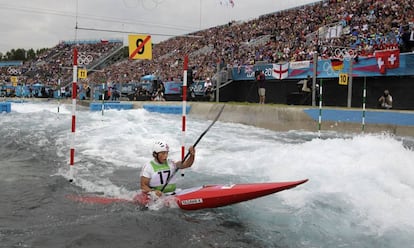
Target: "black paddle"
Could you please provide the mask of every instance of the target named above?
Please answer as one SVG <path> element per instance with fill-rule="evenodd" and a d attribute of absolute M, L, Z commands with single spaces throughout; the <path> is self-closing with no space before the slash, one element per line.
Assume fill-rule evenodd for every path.
<path fill-rule="evenodd" d="M 219 112 L 213 121 L 208 127 L 199 137 L 196 141 L 193 146 L 195 148 L 199 142 L 202 138 L 209 130 L 215 123 L 218 119 L 223 111 L 225 105 L 223 105 Z M 170 177 L 169 177 L 164 185 L 160 191 L 163 192 L 166 187 L 170 181 L 175 175 L 179 169 L 178 166 Z M 190 153 L 191 152 L 187 152 L 186 156 L 184 158 L 181 162 L 184 163 L 185 160 L 189 157 Z"/>

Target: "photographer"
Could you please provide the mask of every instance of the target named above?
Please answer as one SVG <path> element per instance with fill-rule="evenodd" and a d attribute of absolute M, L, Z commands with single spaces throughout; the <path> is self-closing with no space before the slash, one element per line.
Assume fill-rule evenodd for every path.
<path fill-rule="evenodd" d="M 387 90 L 384 90 L 384 93 L 378 100 L 380 108 L 386 109 L 390 109 L 392 108 L 392 104 L 393 100 L 391 95 L 389 94 L 389 90 L 385 89 Z"/>

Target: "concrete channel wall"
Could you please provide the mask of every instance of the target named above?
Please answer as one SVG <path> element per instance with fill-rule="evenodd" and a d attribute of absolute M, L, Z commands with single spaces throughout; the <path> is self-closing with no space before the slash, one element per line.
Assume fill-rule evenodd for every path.
<path fill-rule="evenodd" d="M 192 106 L 188 116 L 202 119 L 211 120 L 215 118 L 222 105 L 226 105 L 221 115 L 219 120 L 225 122 L 239 123 L 277 131 L 285 131 L 300 130 L 317 132 L 319 127 L 317 118 L 313 118 L 305 111 L 313 108 L 305 106 L 271 105 L 224 103 L 194 102 L 187 102 L 187 106 Z M 394 120 L 396 123 L 381 123 L 381 119 L 375 123 L 368 123 L 364 125 L 364 133 L 382 133 L 384 132 L 394 134 L 398 136 L 414 136 L 414 111 L 398 111 L 390 110 L 389 113 L 401 113 L 402 117 L 407 116 L 411 118 L 407 124 L 402 125 L 398 124 L 398 120 Z M 331 131 L 355 133 L 362 133 L 362 109 L 354 109 L 356 115 L 361 117 L 361 122 L 351 122 L 347 119 L 331 121 L 321 121 L 321 131 Z M 142 108 L 144 104 L 159 105 L 170 105 L 174 106 L 181 105 L 181 102 L 133 102 L 134 108 Z M 346 111 L 350 112 L 348 108 L 336 108 L 335 111 L 341 112 Z M 372 112 L 378 111 L 376 110 L 369 110 Z M 313 110 L 318 111 L 315 107 Z"/>

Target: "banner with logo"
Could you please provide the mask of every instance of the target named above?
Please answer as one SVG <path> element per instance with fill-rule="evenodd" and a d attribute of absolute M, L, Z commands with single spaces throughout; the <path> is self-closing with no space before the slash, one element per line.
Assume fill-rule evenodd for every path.
<path fill-rule="evenodd" d="M 384 50 L 376 52 L 375 55 L 367 57 L 350 58 L 345 57 L 340 59 L 324 59 L 318 61 L 317 70 L 318 78 L 338 78 L 340 73 L 349 73 L 352 62 L 352 77 L 359 77 L 388 76 L 410 76 L 414 75 L 414 53 L 408 53 L 400 54 L 398 50 Z M 288 79 L 305 79 L 308 75 L 313 76 L 314 61 L 305 61 L 303 62 L 296 62 L 272 64 L 251 65 L 239 67 L 233 67 L 232 72 L 233 80 L 240 81 L 254 80 L 255 71 L 262 70 L 265 74 L 267 80 L 278 80 L 282 81 Z"/>

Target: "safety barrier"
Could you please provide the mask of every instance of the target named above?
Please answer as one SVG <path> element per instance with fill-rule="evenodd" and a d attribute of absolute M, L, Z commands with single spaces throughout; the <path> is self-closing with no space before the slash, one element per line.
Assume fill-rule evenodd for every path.
<path fill-rule="evenodd" d="M 131 103 L 110 102 L 109 102 L 105 102 L 104 105 L 104 109 L 106 110 L 110 109 L 123 110 L 128 110 L 133 109 L 133 104 Z M 102 103 L 90 103 L 90 110 L 93 111 L 101 111 L 102 109 Z"/>
<path fill-rule="evenodd" d="M 166 105 L 155 105 L 145 104 L 144 103 L 143 108 L 149 112 L 154 112 L 168 114 L 182 114 L 182 106 L 180 105 L 176 106 Z M 186 109 L 186 114 L 188 114 L 190 112 L 191 108 L 191 106 L 187 106 Z"/>
<path fill-rule="evenodd" d="M 25 103 L 29 101 L 23 100 L 11 100 L 9 99 L 5 102 L 16 103 Z"/>
<path fill-rule="evenodd" d="M 10 113 L 11 111 L 11 103 L 9 102 L 4 102 L 0 103 L 0 113 L 3 112 Z"/>
<path fill-rule="evenodd" d="M 379 111 L 366 111 L 365 123 L 370 124 L 384 124 L 393 125 L 410 126 L 414 126 L 414 113 L 404 113 L 390 110 L 384 111 L 377 110 Z M 322 121 L 344 122 L 357 123 L 362 123 L 362 110 L 343 110 L 327 109 L 323 109 L 321 116 Z M 304 112 L 308 115 L 314 120 L 318 120 L 319 116 L 319 109 L 305 109 Z"/>

